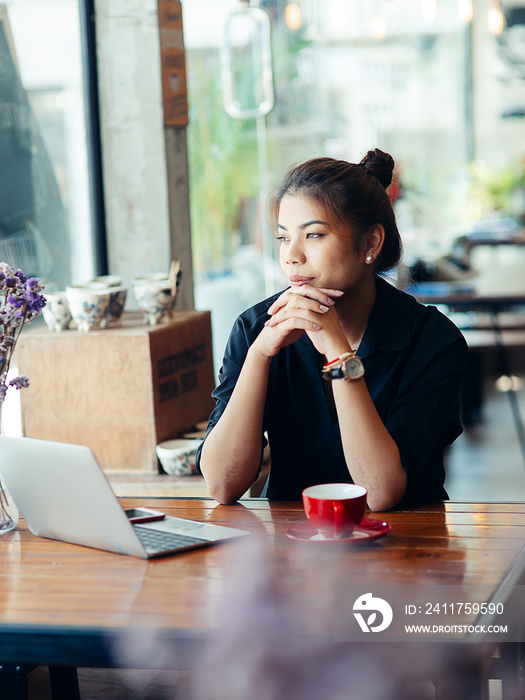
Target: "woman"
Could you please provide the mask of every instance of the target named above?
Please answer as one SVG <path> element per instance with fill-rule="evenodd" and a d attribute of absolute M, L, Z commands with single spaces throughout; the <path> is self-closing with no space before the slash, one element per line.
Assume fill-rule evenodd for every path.
<path fill-rule="evenodd" d="M 386 189 L 391 182 L 394 165 L 392 157 L 376 148 L 358 164 L 318 157 L 290 170 L 272 200 L 272 219 L 279 248 L 280 264 L 290 284 L 288 289 L 250 308 L 238 318 L 231 333 L 214 396 L 216 403 L 197 462 L 212 496 L 221 503 L 230 503 L 241 497 L 257 477 L 267 433 L 271 455 L 271 471 L 264 495 L 276 500 L 300 500 L 302 489 L 316 483 L 355 482 L 367 487 L 369 509 L 379 511 L 415 502 L 445 499 L 443 451 L 461 433 L 458 399 L 461 377 L 466 360 L 466 345 L 460 333 L 435 307 L 425 307 L 377 276 L 399 263 L 401 245 L 394 214 Z"/>

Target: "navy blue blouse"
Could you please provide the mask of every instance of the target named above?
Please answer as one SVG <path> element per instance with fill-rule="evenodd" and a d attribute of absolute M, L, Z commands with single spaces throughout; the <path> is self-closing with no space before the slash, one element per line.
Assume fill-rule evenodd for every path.
<path fill-rule="evenodd" d="M 377 411 L 399 450 L 402 463 L 407 473 L 407 489 L 400 506 L 423 502 L 435 502 L 448 498 L 444 487 L 444 451 L 462 432 L 459 416 L 459 390 L 467 355 L 466 341 L 454 324 L 434 307 L 421 305 L 411 296 L 398 290 L 381 278 L 376 276 L 377 295 L 358 353 L 364 362 L 366 384 Z M 271 471 L 264 495 L 273 500 L 301 500 L 302 489 L 314 484 L 352 481 L 344 457 L 338 421 L 329 382 L 322 379 L 321 372 L 324 360 L 305 333 L 297 342 L 282 349 L 271 361 L 264 415 L 263 431 L 267 433 L 271 455 Z M 246 310 L 235 323 L 227 345 L 218 385 L 212 394 L 216 404 L 209 420 L 207 434 L 212 430 L 222 414 L 234 388 L 247 352 L 268 318 L 267 310 L 280 293 Z M 266 440 L 261 434 L 261 453 Z M 197 456 L 197 469 L 200 461 L 200 449 Z"/>

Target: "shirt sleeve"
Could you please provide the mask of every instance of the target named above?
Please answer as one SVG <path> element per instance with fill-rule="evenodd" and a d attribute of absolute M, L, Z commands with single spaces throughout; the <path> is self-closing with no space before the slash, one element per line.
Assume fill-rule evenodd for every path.
<path fill-rule="evenodd" d="M 212 397 L 216 403 L 209 418 L 206 433 L 205 439 L 222 416 L 236 384 L 250 346 L 261 330 L 262 323 L 257 316 L 251 318 L 245 314 L 241 316 L 236 320 L 228 340 L 223 361 L 218 377 L 218 384 L 212 393 Z M 200 467 L 200 459 L 204 440 L 199 447 L 196 454 L 196 468 L 198 473 L 202 473 Z M 261 462 L 266 441 L 261 435 Z"/>

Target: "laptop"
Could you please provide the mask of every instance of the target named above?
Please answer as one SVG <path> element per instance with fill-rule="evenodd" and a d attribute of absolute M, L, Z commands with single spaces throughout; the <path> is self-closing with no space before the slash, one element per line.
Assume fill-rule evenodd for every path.
<path fill-rule="evenodd" d="M 214 544 L 235 540 L 250 534 L 239 529 L 167 516 L 161 520 L 137 524 L 131 523 L 90 449 L 85 446 L 26 438 L 0 436 L 0 474 L 32 533 L 43 537 L 142 558 L 153 558 Z"/>

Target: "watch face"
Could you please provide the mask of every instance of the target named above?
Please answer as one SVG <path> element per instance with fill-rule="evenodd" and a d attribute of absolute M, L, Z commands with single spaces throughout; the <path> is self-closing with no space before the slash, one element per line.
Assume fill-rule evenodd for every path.
<path fill-rule="evenodd" d="M 361 360 L 357 357 L 353 357 L 345 362 L 345 372 L 348 378 L 352 380 L 358 379 L 364 376 L 364 368 Z"/>

